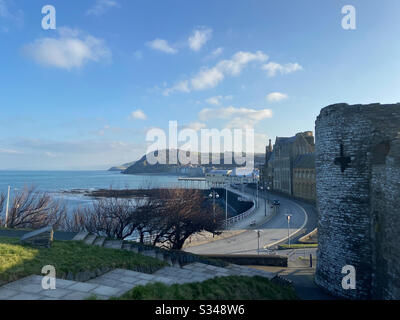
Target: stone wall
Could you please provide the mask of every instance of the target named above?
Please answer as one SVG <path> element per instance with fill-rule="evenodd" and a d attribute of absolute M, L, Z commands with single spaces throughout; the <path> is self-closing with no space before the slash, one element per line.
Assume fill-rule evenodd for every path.
<path fill-rule="evenodd" d="M 317 268 L 315 282 L 337 296 L 356 299 L 383 298 L 400 298 L 399 270 L 400 258 L 397 240 L 400 233 L 399 158 L 400 104 L 388 105 L 373 104 L 369 105 L 358 105 L 336 104 L 322 109 L 316 121 L 316 162 L 317 206 L 319 214 L 318 229 L 318 240 L 319 244 Z M 346 290 L 342 288 L 342 280 L 344 276 L 341 272 L 344 265 L 353 265 L 356 270 L 356 289 Z"/>

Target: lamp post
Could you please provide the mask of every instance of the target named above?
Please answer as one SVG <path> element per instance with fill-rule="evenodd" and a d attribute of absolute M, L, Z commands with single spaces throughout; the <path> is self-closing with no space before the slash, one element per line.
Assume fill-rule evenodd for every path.
<path fill-rule="evenodd" d="M 257 209 L 259 206 L 259 196 L 258 183 L 258 179 L 256 185 L 256 190 L 257 204 Z"/>
<path fill-rule="evenodd" d="M 214 219 L 215 217 L 215 200 L 219 198 L 219 194 L 214 191 L 216 190 L 212 190 L 212 193 L 209 194 L 209 197 L 213 199 L 213 209 Z"/>
<path fill-rule="evenodd" d="M 288 240 L 289 248 L 291 247 L 290 242 L 290 222 L 292 215 L 288 214 L 285 216 L 287 216 L 288 228 Z"/>
<path fill-rule="evenodd" d="M 262 231 L 260 230 L 255 230 L 255 231 L 257 234 L 258 243 L 258 247 L 257 254 L 260 254 L 260 240 Z"/>
<path fill-rule="evenodd" d="M 215 224 L 215 201 L 216 197 L 218 200 L 219 196 L 218 193 L 215 192 L 215 190 L 212 190 L 212 193 L 209 194 L 209 197 L 213 199 L 213 220 Z M 215 234 L 213 231 L 213 236 L 214 238 Z"/>

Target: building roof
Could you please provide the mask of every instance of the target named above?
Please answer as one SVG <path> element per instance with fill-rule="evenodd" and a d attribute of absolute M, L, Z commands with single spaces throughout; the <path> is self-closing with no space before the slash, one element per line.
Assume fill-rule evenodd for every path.
<path fill-rule="evenodd" d="M 307 153 L 309 154 L 305 154 L 297 156 L 294 162 L 294 168 L 309 169 L 315 169 L 315 153 Z"/>
<path fill-rule="evenodd" d="M 258 175 L 259 173 L 257 169 L 250 169 L 245 167 L 243 168 L 239 167 L 241 168 L 235 168 L 233 174 L 235 176 L 240 176 L 249 177 Z"/>
<path fill-rule="evenodd" d="M 276 137 L 276 141 L 275 144 L 286 144 L 295 142 L 296 138 L 296 136 L 292 136 L 294 137 Z"/>

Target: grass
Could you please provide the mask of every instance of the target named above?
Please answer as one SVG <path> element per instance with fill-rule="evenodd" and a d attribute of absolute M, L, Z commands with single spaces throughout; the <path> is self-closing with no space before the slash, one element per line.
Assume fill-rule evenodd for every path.
<path fill-rule="evenodd" d="M 291 244 L 290 246 L 287 244 L 283 244 L 278 246 L 278 250 L 289 249 L 298 249 L 313 248 L 317 248 L 318 246 L 318 244 Z"/>
<path fill-rule="evenodd" d="M 293 300 L 298 298 L 293 288 L 279 285 L 273 283 L 269 280 L 265 278 L 257 276 L 253 277 L 237 276 L 230 276 L 217 278 L 195 283 L 167 285 L 160 283 L 149 284 L 144 286 L 138 286 L 128 292 L 119 298 L 112 298 L 120 300 Z"/>
<path fill-rule="evenodd" d="M 34 248 L 27 245 L 23 245 L 19 243 L 19 239 L 13 238 L 0 238 L 0 285 L 9 282 L 34 274 L 41 275 L 42 266 L 51 265 L 56 268 L 56 276 L 59 278 L 65 278 L 68 273 L 76 274 L 85 271 L 95 271 L 99 269 L 107 268 L 111 269 L 120 268 L 152 273 L 166 265 L 165 263 L 153 258 L 141 255 L 128 251 L 111 249 L 84 244 L 83 242 L 69 241 L 54 241 L 51 248 Z"/>

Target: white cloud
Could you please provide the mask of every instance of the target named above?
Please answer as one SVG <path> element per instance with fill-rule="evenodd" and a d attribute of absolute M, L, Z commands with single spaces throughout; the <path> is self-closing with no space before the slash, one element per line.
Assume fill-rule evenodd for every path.
<path fill-rule="evenodd" d="M 146 114 L 141 110 L 139 109 L 134 111 L 133 111 L 130 116 L 131 119 L 146 120 L 147 118 Z"/>
<path fill-rule="evenodd" d="M 0 153 L 7 154 L 24 154 L 21 152 L 16 150 L 10 149 L 6 149 L 0 148 Z"/>
<path fill-rule="evenodd" d="M 147 46 L 155 50 L 161 51 L 170 54 L 175 54 L 178 52 L 177 49 L 176 49 L 169 45 L 167 41 L 166 40 L 157 38 L 158 39 L 152 40 L 154 41 L 147 42 Z"/>
<path fill-rule="evenodd" d="M 221 100 L 230 100 L 234 97 L 232 95 L 226 96 L 218 95 L 220 96 L 209 97 L 211 98 L 206 99 L 206 101 L 209 105 L 210 104 L 218 106 L 222 104 Z"/>
<path fill-rule="evenodd" d="M 222 54 L 223 53 L 223 49 L 224 48 L 220 47 L 216 49 L 210 54 L 214 57 L 216 57 Z"/>
<path fill-rule="evenodd" d="M 94 5 L 94 6 L 87 10 L 86 14 L 91 15 L 100 16 L 106 13 L 109 9 L 117 7 L 121 7 L 120 6 L 116 1 L 110 0 L 96 0 L 96 2 Z"/>
<path fill-rule="evenodd" d="M 247 65 L 252 62 L 264 62 L 268 60 L 268 56 L 260 51 L 255 52 L 257 53 L 246 52 L 240 51 L 233 55 L 230 60 L 223 60 L 217 63 L 214 67 L 210 68 L 203 68 L 186 84 L 188 85 L 182 88 L 185 90 L 173 90 L 176 88 L 176 84 L 173 88 L 166 90 L 170 93 L 176 91 L 189 92 L 193 90 L 198 91 L 212 88 L 216 87 L 219 83 L 223 81 L 226 76 L 238 76 Z"/>
<path fill-rule="evenodd" d="M 191 84 L 191 87 L 195 90 L 203 90 L 216 87 L 224 78 L 225 76 L 223 72 L 219 69 L 219 68 L 215 67 L 214 68 L 201 70 L 195 77 L 190 80 Z"/>
<path fill-rule="evenodd" d="M 189 38 L 188 40 L 190 49 L 194 51 L 199 51 L 204 45 L 206 43 L 211 39 L 213 30 L 209 28 L 202 28 L 194 30 L 193 34 Z"/>
<path fill-rule="evenodd" d="M 90 61 L 98 62 L 103 61 L 109 61 L 111 58 L 111 52 L 107 47 L 102 39 L 97 38 L 90 35 L 84 35 L 81 31 L 68 28 L 58 28 L 58 37 L 54 38 L 40 38 L 29 44 L 23 47 L 23 51 L 37 63 L 46 66 L 61 68 L 69 70 L 73 68 L 79 68 Z"/>
<path fill-rule="evenodd" d="M 196 131 L 198 131 L 205 128 L 206 126 L 206 124 L 201 122 L 192 122 L 188 125 L 184 126 L 184 128 L 187 128 L 192 129 Z"/>
<path fill-rule="evenodd" d="M 270 118 L 274 115 L 270 109 L 263 109 L 259 110 L 247 108 L 236 108 L 231 106 L 229 107 L 216 109 L 206 108 L 200 111 L 198 116 L 201 121 L 207 121 L 213 119 L 218 119 L 227 120 L 226 127 L 231 129 L 238 128 L 253 128 L 259 122 L 267 118 Z"/>
<path fill-rule="evenodd" d="M 163 91 L 163 95 L 166 96 L 168 96 L 173 93 L 177 91 L 182 92 L 190 92 L 189 86 L 189 82 L 187 80 L 179 82 L 171 88 L 168 88 Z"/>
<path fill-rule="evenodd" d="M 263 65 L 263 69 L 267 71 L 268 75 L 268 76 L 272 77 L 276 75 L 278 72 L 284 75 L 285 74 L 289 74 L 298 71 L 303 70 L 303 68 L 300 64 L 296 63 L 290 63 L 283 65 L 273 62 Z"/>
<path fill-rule="evenodd" d="M 288 97 L 287 95 L 279 92 L 274 92 L 267 95 L 267 100 L 270 102 L 278 102 L 287 99 Z"/>

